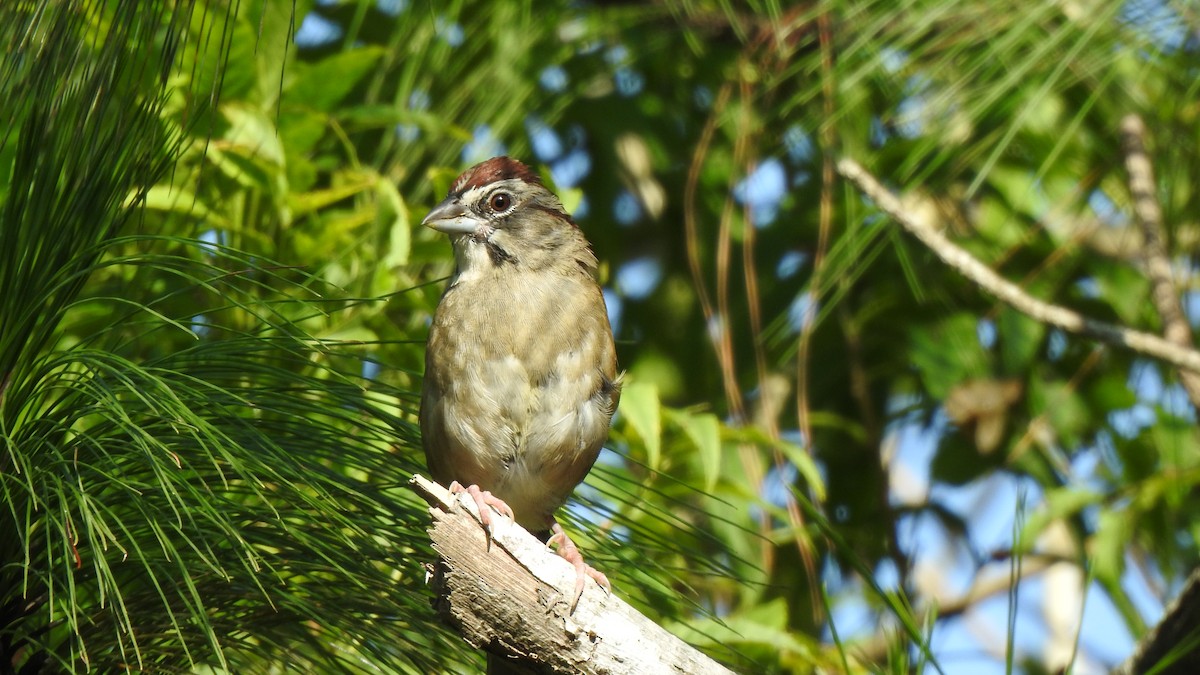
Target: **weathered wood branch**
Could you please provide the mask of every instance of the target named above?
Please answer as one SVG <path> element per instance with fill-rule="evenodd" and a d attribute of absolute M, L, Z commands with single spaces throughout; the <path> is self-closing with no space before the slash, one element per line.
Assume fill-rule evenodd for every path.
<path fill-rule="evenodd" d="M 472 498 L 463 499 L 422 476 L 413 476 L 409 484 L 430 505 L 431 525 L 429 533 L 440 558 L 431 575 L 440 615 L 472 645 L 536 672 L 554 673 L 663 674 L 729 674 L 727 669 L 673 635 L 589 579 L 573 614 L 570 609 L 577 577 L 573 567 L 513 521 L 494 513 L 490 546 Z"/>

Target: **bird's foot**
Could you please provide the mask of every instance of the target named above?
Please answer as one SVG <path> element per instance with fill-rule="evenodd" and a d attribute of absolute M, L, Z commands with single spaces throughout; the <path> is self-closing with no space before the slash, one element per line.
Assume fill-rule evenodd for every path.
<path fill-rule="evenodd" d="M 557 554 L 574 566 L 577 574 L 574 594 L 570 609 L 573 613 L 583 592 L 585 584 L 585 576 L 590 577 L 607 592 L 611 592 L 611 585 L 605 574 L 585 563 L 579 550 L 559 523 L 554 522 L 551 529 L 552 535 L 546 544 L 557 544 Z"/>
<path fill-rule="evenodd" d="M 490 545 L 492 519 L 491 515 L 492 509 L 511 520 L 515 517 L 511 508 L 505 502 L 488 491 L 482 490 L 476 483 L 465 487 L 457 481 L 452 481 L 448 488 L 450 492 L 456 495 L 466 492 L 471 496 L 477 507 L 481 523 L 487 532 Z"/>

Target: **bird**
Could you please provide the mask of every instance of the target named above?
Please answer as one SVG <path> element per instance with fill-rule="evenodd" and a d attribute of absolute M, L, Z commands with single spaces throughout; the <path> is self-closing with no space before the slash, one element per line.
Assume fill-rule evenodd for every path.
<path fill-rule="evenodd" d="M 526 164 L 501 155 L 467 168 L 453 183 L 446 198 L 431 210 L 421 224 L 450 236 L 456 267 L 433 315 L 428 337 L 419 418 L 424 453 L 434 480 L 474 499 L 490 537 L 493 507 L 551 545 L 577 570 L 573 611 L 590 576 L 606 590 L 612 588 L 604 574 L 589 566 L 554 516 L 594 464 L 606 439 L 621 391 L 614 339 L 602 290 L 597 281 L 598 261 L 586 237 L 555 195 Z"/>

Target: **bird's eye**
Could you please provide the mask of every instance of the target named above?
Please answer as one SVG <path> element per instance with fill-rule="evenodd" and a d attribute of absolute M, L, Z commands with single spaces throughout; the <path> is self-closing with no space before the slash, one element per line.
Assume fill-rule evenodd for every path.
<path fill-rule="evenodd" d="M 493 211 L 498 213 L 506 211 L 513 205 L 513 199 L 512 195 L 506 192 L 498 192 L 489 197 L 489 206 Z"/>

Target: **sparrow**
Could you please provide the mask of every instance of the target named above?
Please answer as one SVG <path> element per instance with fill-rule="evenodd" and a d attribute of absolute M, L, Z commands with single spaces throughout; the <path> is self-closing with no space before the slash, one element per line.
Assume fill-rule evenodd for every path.
<path fill-rule="evenodd" d="M 435 480 L 456 492 L 468 492 L 478 505 L 484 527 L 491 531 L 490 506 L 558 548 L 558 554 L 576 566 L 575 607 L 588 575 L 608 590 L 608 578 L 588 565 L 553 515 L 591 469 L 606 439 L 619 399 L 621 382 L 605 300 L 596 279 L 598 263 L 589 243 L 560 201 L 525 164 L 507 157 L 495 157 L 469 168 L 455 180 L 446 198 L 425 217 L 421 224 L 450 235 L 456 266 L 433 317 L 428 339 L 419 419 L 427 465 Z"/>

